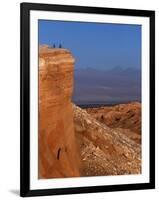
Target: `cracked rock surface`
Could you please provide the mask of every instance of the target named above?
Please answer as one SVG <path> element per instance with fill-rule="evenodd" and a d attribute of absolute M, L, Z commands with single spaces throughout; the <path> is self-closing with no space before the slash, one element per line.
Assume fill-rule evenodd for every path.
<path fill-rule="evenodd" d="M 110 128 L 106 125 L 98 121 L 93 117 L 85 110 L 73 105 L 74 115 L 74 123 L 76 139 L 80 147 L 81 163 L 81 176 L 88 176 L 111 175 L 120 175 L 133 174 L 137 174 L 141 173 L 141 145 L 131 139 L 124 134 L 123 134 L 121 130 Z"/>

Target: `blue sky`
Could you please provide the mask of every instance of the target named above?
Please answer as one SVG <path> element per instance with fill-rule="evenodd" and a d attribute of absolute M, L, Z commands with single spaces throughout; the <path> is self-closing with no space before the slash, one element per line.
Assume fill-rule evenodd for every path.
<path fill-rule="evenodd" d="M 67 22 L 47 20 L 39 20 L 39 43 L 52 45 L 54 43 L 58 46 L 60 42 L 64 46 L 62 47 L 70 49 L 76 60 L 76 68 L 89 68 L 87 67 L 102 69 L 117 67 L 128 68 L 130 67 L 139 69 L 141 66 L 141 25 L 132 25 L 110 24 L 97 23 L 83 22 Z"/>
<path fill-rule="evenodd" d="M 75 58 L 74 88 L 73 97 L 73 101 L 78 104 L 103 103 L 115 103 L 133 101 L 141 101 L 141 26 L 139 25 L 110 24 L 83 22 L 65 22 L 59 21 L 39 20 L 39 44 L 47 44 L 51 46 L 54 44 L 57 46 L 61 43 L 63 47 L 69 49 Z"/>

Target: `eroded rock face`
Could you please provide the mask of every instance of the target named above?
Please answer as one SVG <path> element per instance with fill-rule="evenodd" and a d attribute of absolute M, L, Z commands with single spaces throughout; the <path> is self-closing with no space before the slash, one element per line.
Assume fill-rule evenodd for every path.
<path fill-rule="evenodd" d="M 73 112 L 71 103 L 71 99 L 73 87 L 73 75 L 74 59 L 69 51 L 65 49 L 54 49 L 44 46 L 39 48 L 39 143 L 39 178 L 49 178 L 68 177 L 72 177 L 79 176 L 79 157 L 76 144 L 74 132 L 73 117 Z"/>
<path fill-rule="evenodd" d="M 122 130 L 110 128 L 106 125 L 95 119 L 92 115 L 88 114 L 85 110 L 73 105 L 74 115 L 75 132 L 77 139 L 79 147 L 80 145 L 81 163 L 81 176 L 93 176 L 110 175 L 141 174 L 141 145 L 137 143 L 125 135 Z"/>
<path fill-rule="evenodd" d="M 73 88 L 73 83 L 74 59 L 69 51 L 65 49 L 49 48 L 45 45 L 39 49 L 39 143 L 39 178 L 52 178 L 86 176 L 117 175 L 132 174 L 137 174 L 141 173 L 141 147 L 140 143 L 141 115 L 141 105 L 137 103 L 129 105 L 120 105 L 113 107 L 105 108 L 92 108 L 84 110 L 72 104 L 71 99 Z"/>
<path fill-rule="evenodd" d="M 140 145 L 141 143 L 141 103 L 137 102 L 131 102 L 131 103 L 115 105 L 116 106 L 108 106 L 96 108 L 90 108 L 86 109 L 89 114 L 90 114 L 102 123 L 103 123 L 111 128 L 115 128 L 122 132 L 130 138 L 139 143 Z"/>

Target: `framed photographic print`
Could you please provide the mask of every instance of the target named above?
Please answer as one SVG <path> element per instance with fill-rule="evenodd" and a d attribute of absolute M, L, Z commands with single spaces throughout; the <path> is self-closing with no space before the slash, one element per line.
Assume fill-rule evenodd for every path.
<path fill-rule="evenodd" d="M 20 192 L 21 196 L 52 195 L 61 194 L 84 193 L 128 190 L 149 189 L 155 188 L 155 15 L 155 11 L 94 7 L 88 7 L 65 5 L 57 5 L 22 3 L 21 8 L 21 157 Z"/>

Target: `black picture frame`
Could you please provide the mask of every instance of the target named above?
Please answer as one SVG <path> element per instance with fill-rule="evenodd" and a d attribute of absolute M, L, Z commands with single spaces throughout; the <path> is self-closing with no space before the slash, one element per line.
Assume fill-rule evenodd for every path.
<path fill-rule="evenodd" d="M 20 116 L 20 133 L 21 131 L 20 140 L 20 196 L 25 197 L 31 196 L 48 195 L 70 194 L 81 193 L 91 193 L 100 192 L 117 191 L 130 190 L 151 189 L 155 188 L 155 11 L 143 10 L 119 9 L 115 8 L 93 7 L 89 7 L 66 5 L 53 5 L 45 4 L 25 3 L 21 3 L 20 8 L 21 41 L 20 67 L 21 69 L 20 94 L 21 92 L 20 99 L 21 103 L 20 108 L 21 111 Z M 149 118 L 150 124 L 150 142 L 149 140 L 150 148 L 150 161 L 149 165 L 150 169 L 150 179 L 149 183 L 124 184 L 118 185 L 109 185 L 84 187 L 64 188 L 55 189 L 54 188 L 31 190 L 30 187 L 30 123 L 30 69 L 30 63 L 29 65 L 30 57 L 30 11 L 32 10 L 53 11 L 68 12 L 87 13 L 115 15 L 132 16 L 149 17 L 150 21 L 150 76 L 150 114 Z"/>

